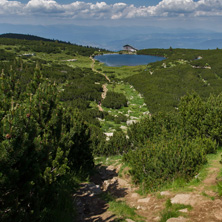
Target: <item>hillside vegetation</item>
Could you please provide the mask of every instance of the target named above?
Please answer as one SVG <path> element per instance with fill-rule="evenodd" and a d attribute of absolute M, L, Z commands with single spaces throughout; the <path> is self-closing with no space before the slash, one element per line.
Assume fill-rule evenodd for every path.
<path fill-rule="evenodd" d="M 131 76 L 126 80 L 132 85 L 143 95 L 151 113 L 162 111 L 174 111 L 178 106 L 181 97 L 192 91 L 198 93 L 205 101 L 211 94 L 218 95 L 222 89 L 222 64 L 221 60 L 222 56 L 222 50 L 202 50 L 170 49 L 166 50 L 162 49 L 149 49 L 147 50 L 140 50 L 138 54 L 145 54 L 161 56 L 165 56 L 167 59 L 161 62 L 150 64 L 138 75 Z"/>
<path fill-rule="evenodd" d="M 93 60 L 88 56 L 106 51 L 96 48 L 79 46 L 57 41 L 47 41 L 32 37 L 31 40 L 23 39 L 23 35 L 18 39 L 16 34 L 15 38 L 0 38 L 0 139 L 0 221 L 75 221 L 77 217 L 76 207 L 73 203 L 73 195 L 78 189 L 79 182 L 85 181 L 93 174 L 95 158 L 119 155 L 121 163 L 128 167 L 132 182 L 141 187 L 144 193 L 160 190 L 176 181 L 182 181 L 186 183 L 193 179 L 207 163 L 209 154 L 216 154 L 222 143 L 222 93 L 221 50 L 207 50 L 163 49 L 142 50 L 137 53 L 164 56 L 167 60 L 137 67 L 107 67 Z M 109 139 L 104 133 L 113 133 Z M 116 205 L 115 200 L 110 197 L 112 205 Z"/>

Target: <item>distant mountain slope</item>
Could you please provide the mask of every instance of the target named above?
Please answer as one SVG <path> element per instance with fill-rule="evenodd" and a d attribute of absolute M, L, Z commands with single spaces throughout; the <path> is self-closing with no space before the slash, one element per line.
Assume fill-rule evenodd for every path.
<path fill-rule="evenodd" d="M 11 33 L 4 33 L 6 34 L 2 34 L 1 33 L 0 38 L 4 38 L 17 39 L 24 40 L 39 41 L 43 41 L 54 42 L 56 41 L 60 43 L 66 43 L 70 44 L 69 43 L 64 41 L 52 39 L 48 39 L 48 38 L 41 37 L 34 35 L 27 34 Z"/>
<path fill-rule="evenodd" d="M 23 34 L 8 33 L 0 35 L 0 43 L 4 45 L 22 45 L 26 47 L 26 51 L 28 49 L 34 52 L 38 52 L 43 51 L 47 53 L 60 53 L 62 49 L 63 51 L 65 46 L 66 49 L 67 47 L 68 52 L 66 52 L 70 55 L 76 55 L 76 54 L 84 56 L 89 56 L 93 54 L 97 51 L 105 52 L 109 52 L 107 50 L 96 47 L 78 45 L 73 43 L 57 40 L 44 38 L 37 36 L 33 35 Z M 43 44 L 40 42 L 44 42 Z"/>
<path fill-rule="evenodd" d="M 24 34 L 10 33 L 7 33 L 0 35 L 0 38 L 12 38 L 16 39 L 29 40 L 35 40 L 40 41 L 38 40 L 42 41 L 40 40 L 45 41 L 55 41 L 53 40 L 41 37 L 39 37 L 34 35 Z"/>

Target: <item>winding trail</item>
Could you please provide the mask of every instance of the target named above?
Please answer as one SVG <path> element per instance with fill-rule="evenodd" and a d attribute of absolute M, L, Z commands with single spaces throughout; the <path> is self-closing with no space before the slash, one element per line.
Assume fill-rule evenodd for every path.
<path fill-rule="evenodd" d="M 93 71 L 102 75 L 106 78 L 108 82 L 112 82 L 111 81 L 107 75 L 102 72 L 95 69 L 95 60 L 91 55 L 90 58 L 92 61 L 91 68 Z M 102 85 L 103 91 L 101 95 L 102 100 L 104 100 L 106 98 L 107 92 L 108 91 L 107 84 L 104 84 Z M 99 110 L 100 111 L 104 112 L 103 111 L 103 107 L 102 109 L 101 103 L 97 105 Z"/>
<path fill-rule="evenodd" d="M 108 91 L 107 84 L 104 84 L 102 85 L 103 91 L 101 95 L 102 100 L 104 100 L 106 98 L 107 92 Z M 101 104 L 102 103 L 98 104 L 98 108 L 100 112 L 101 110 L 103 113 L 103 109 L 101 105 Z"/>
<path fill-rule="evenodd" d="M 95 69 L 95 60 L 91 55 L 90 58 L 92 61 L 91 68 L 93 71 L 98 73 L 102 75 L 106 78 L 108 82 L 112 82 L 111 81 L 107 75 L 102 72 L 99 71 Z"/>

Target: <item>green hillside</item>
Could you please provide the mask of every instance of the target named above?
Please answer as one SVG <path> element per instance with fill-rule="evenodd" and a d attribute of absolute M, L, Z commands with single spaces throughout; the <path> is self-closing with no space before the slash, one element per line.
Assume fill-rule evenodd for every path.
<path fill-rule="evenodd" d="M 167 58 L 166 60 L 148 65 L 145 70 L 136 75 L 127 78 L 127 81 L 131 84 L 145 97 L 145 101 L 152 113 L 160 111 L 172 111 L 177 108 L 181 97 L 191 92 L 197 92 L 205 101 L 209 96 L 211 94 L 218 95 L 222 90 L 222 50 L 187 50 L 183 49 L 163 50 L 154 49 L 150 50 L 142 50 L 137 53 L 144 54 L 164 56 Z"/>
<path fill-rule="evenodd" d="M 4 33 L 6 34 L 1 34 L 0 37 L 1 38 L 19 39 L 24 40 L 29 40 L 44 41 L 48 41 L 55 42 L 55 40 L 53 40 L 37 36 L 31 35 L 20 34 L 12 33 Z M 61 40 L 60 42 L 62 42 Z"/>

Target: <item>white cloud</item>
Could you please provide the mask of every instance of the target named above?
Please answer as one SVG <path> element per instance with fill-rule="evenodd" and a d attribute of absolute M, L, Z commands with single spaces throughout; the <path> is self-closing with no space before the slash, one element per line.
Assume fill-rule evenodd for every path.
<path fill-rule="evenodd" d="M 4 0 L 0 0 L 0 15 L 9 14 L 20 14 L 21 12 L 22 4 L 20 2 L 16 1 L 10 1 Z"/>
<path fill-rule="evenodd" d="M 54 13 L 64 13 L 64 11 L 62 5 L 59 5 L 56 1 L 50 0 L 30 0 L 24 8 L 24 13 L 35 14 L 39 14 Z"/>
<path fill-rule="evenodd" d="M 42 16 L 50 18 L 52 17 L 65 20 L 66 19 L 70 20 L 75 19 L 108 19 L 137 18 L 162 17 L 192 17 L 215 16 L 222 16 L 222 0 L 200 0 L 196 2 L 192 0 L 163 0 L 155 6 L 151 6 L 145 7 L 146 6 L 137 7 L 123 3 L 108 4 L 105 2 L 90 3 L 86 3 L 82 1 L 76 1 L 70 4 L 60 4 L 53 0 L 30 0 L 27 4 L 23 4 L 18 1 L 14 1 L 0 0 L 0 17 L 12 15 L 15 16 L 33 16 L 38 17 Z"/>

